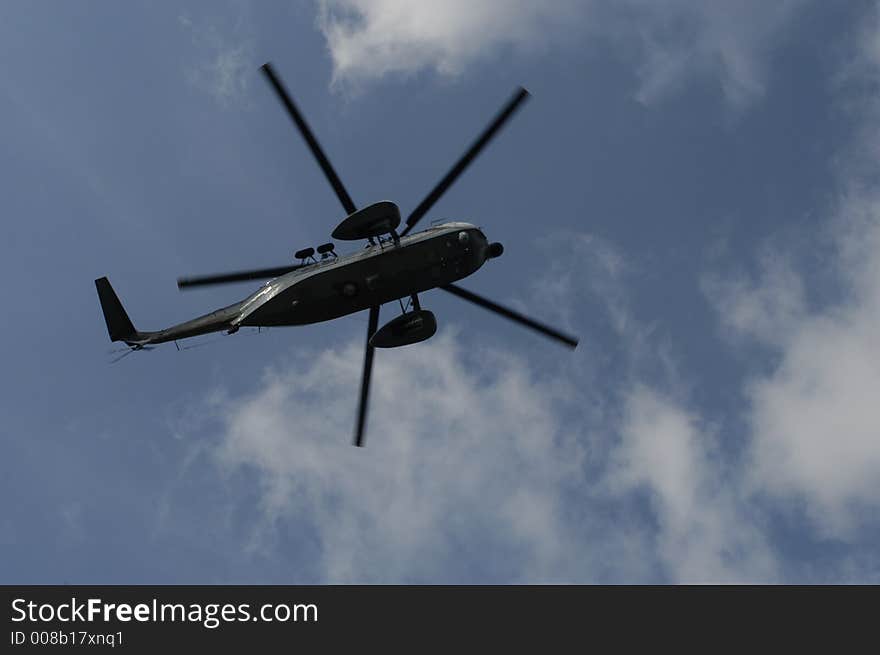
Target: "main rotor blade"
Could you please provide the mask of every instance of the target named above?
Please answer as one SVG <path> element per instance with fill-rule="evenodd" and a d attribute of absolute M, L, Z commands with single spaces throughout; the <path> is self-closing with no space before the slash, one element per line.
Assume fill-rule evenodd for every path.
<path fill-rule="evenodd" d="M 496 116 L 490 124 L 436 186 L 413 211 L 406 220 L 407 226 L 400 235 L 405 236 L 448 189 L 495 135 L 529 95 L 527 90 L 521 87 Z"/>
<path fill-rule="evenodd" d="M 281 101 L 290 115 L 334 190 L 348 215 L 356 212 L 356 207 L 344 186 L 298 108 L 269 63 L 267 62 L 261 68 Z"/>
<path fill-rule="evenodd" d="M 561 342 L 574 349 L 578 344 L 578 339 L 571 337 L 521 314 L 453 284 L 438 287 L 442 289 L 464 299 L 474 303 L 539 332 L 551 338 Z"/>
<path fill-rule="evenodd" d="M 177 283 L 179 289 L 208 285 L 273 278 L 301 268 L 301 265 L 288 265 L 279 267 L 216 274 L 201 276 L 178 278 Z"/>
<path fill-rule="evenodd" d="M 354 441 L 354 445 L 362 448 L 364 439 L 368 404 L 369 390 L 370 385 L 374 352 L 374 348 L 370 343 L 370 339 L 377 330 L 378 326 L 379 312 L 379 306 L 370 307 L 369 320 L 366 342 L 366 347 L 356 426 Z"/>

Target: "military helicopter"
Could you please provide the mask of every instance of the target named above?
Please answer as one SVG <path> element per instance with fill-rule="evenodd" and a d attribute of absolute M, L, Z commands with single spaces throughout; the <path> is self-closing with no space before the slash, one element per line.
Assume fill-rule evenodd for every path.
<path fill-rule="evenodd" d="M 270 279 L 261 287 L 242 301 L 159 331 L 137 331 L 106 277 L 94 280 L 111 341 L 123 341 L 132 353 L 159 344 L 220 331 L 232 334 L 244 326 L 263 327 L 305 325 L 334 319 L 369 309 L 365 353 L 353 445 L 363 447 L 373 360 L 375 348 L 393 348 L 428 340 L 438 329 L 434 314 L 421 306 L 418 294 L 437 288 L 476 304 L 575 349 L 579 340 L 454 284 L 478 270 L 488 260 L 502 256 L 503 245 L 490 241 L 476 225 L 458 221 L 443 222 L 416 233 L 410 233 L 530 95 L 521 87 L 450 170 L 407 217 L 405 227 L 398 233 L 401 217 L 398 206 L 388 200 L 357 208 L 298 108 L 269 62 L 260 68 L 302 136 L 339 199 L 347 215 L 332 232 L 332 238 L 343 241 L 367 240 L 364 248 L 346 255 L 337 255 L 333 242 L 295 252 L 297 262 L 276 267 L 177 279 L 179 289 L 252 280 Z M 398 300 L 402 313 L 379 328 L 380 305 Z"/>

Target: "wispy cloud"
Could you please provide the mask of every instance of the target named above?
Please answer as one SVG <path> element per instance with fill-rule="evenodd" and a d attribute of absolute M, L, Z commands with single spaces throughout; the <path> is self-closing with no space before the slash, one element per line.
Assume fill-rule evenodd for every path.
<path fill-rule="evenodd" d="M 218 458 L 232 468 L 251 467 L 260 472 L 263 488 L 264 529 L 256 536 L 264 548 L 272 545 L 273 526 L 293 522 L 309 530 L 321 545 L 320 579 L 341 582 L 469 580 L 469 570 L 482 579 L 563 579 L 573 531 L 562 502 L 567 489 L 577 482 L 585 452 L 578 438 L 578 423 L 567 426 L 554 413 L 566 402 L 551 389 L 536 394 L 539 383 L 523 359 L 498 351 L 481 351 L 469 363 L 455 334 L 448 330 L 427 344 L 400 352 L 380 352 L 377 361 L 367 449 L 355 449 L 348 444 L 362 356 L 360 338 L 343 349 L 320 352 L 310 364 L 302 360 L 268 373 L 264 385 L 250 396 L 228 403 Z M 498 561 L 485 561 L 488 551 Z"/>
<path fill-rule="evenodd" d="M 756 340 L 768 348 L 778 365 L 748 381 L 745 390 L 750 401 L 751 453 L 749 467 L 752 485 L 757 491 L 796 501 L 790 507 L 805 510 L 820 529 L 839 538 L 858 542 L 859 529 L 875 527 L 880 495 L 880 417 L 875 395 L 880 385 L 880 253 L 880 188 L 875 154 L 880 140 L 876 80 L 880 78 L 880 52 L 877 48 L 880 23 L 876 15 L 866 23 L 841 91 L 842 105 L 857 122 L 859 138 L 838 159 L 840 192 L 833 215 L 826 224 L 835 244 L 824 271 L 798 271 L 792 263 L 798 254 L 794 246 L 769 248 L 762 271 L 755 279 L 733 278 L 733 282 L 709 285 L 723 325 L 735 333 Z M 832 278 L 839 291 L 834 300 L 810 308 L 805 301 L 807 285 L 816 278 Z"/>
<path fill-rule="evenodd" d="M 549 3 L 501 0 L 455 0 L 439 3 L 415 3 L 404 0 L 319 0 L 319 23 L 334 61 L 334 79 L 339 82 L 359 82 L 393 74 L 408 74 L 431 69 L 443 75 L 457 75 L 478 60 L 496 58 L 509 49 L 534 51 L 590 41 L 614 42 L 622 57 L 633 60 L 641 84 L 635 93 L 640 102 L 653 102 L 696 75 L 711 76 L 718 80 L 725 98 L 735 107 L 743 107 L 764 91 L 765 63 L 774 43 L 798 8 L 808 3 L 804 0 L 791 0 L 769 3 L 758 0 L 731 3 L 700 0 L 565 0 Z"/>
<path fill-rule="evenodd" d="M 641 84 L 637 94 L 639 100 L 649 103 L 673 91 L 693 76 L 708 76 L 717 80 L 725 98 L 733 107 L 742 108 L 764 93 L 766 82 L 767 59 L 771 56 L 776 41 L 784 37 L 787 26 L 799 10 L 809 4 L 809 0 L 785 0 L 770 3 L 759 0 L 748 0 L 737 2 L 686 0 L 630 0 L 620 4 L 622 23 L 612 22 L 615 36 L 628 48 L 634 43 L 639 55 L 638 71 Z"/>
<path fill-rule="evenodd" d="M 842 275 L 843 299 L 811 311 L 804 307 L 804 277 L 790 268 L 767 267 L 761 276 L 747 283 L 735 283 L 713 297 L 723 323 L 734 332 L 755 339 L 769 348 L 779 365 L 749 381 L 745 389 L 750 402 L 752 484 L 759 490 L 807 501 L 806 508 L 816 524 L 840 537 L 867 521 L 873 524 L 871 506 L 876 510 L 880 496 L 880 418 L 875 395 L 880 385 L 880 271 L 874 262 L 880 247 L 880 199 L 870 196 L 844 197 L 834 224 L 840 231 L 836 266 Z"/>
<path fill-rule="evenodd" d="M 320 0 L 319 22 L 333 57 L 335 73 L 339 78 L 378 77 L 390 73 L 409 73 L 424 69 L 434 69 L 443 74 L 459 74 L 466 64 L 476 59 L 493 54 L 495 49 L 507 46 L 524 47 L 541 43 L 541 29 L 560 30 L 568 17 L 578 15 L 578 3 L 565 0 L 550 5 L 520 1 L 486 0 L 475 2 L 456 0 L 440 3 L 415 3 L 396 0 Z"/>
<path fill-rule="evenodd" d="M 663 392 L 640 378 L 636 364 L 621 379 L 595 381 L 593 354 L 561 354 L 536 366 L 527 358 L 493 347 L 465 347 L 463 336 L 447 326 L 430 343 L 378 354 L 367 449 L 355 449 L 348 444 L 362 354 L 360 337 L 343 348 L 304 355 L 268 371 L 262 385 L 251 394 L 211 408 L 223 424 L 214 447 L 216 459 L 231 471 L 256 471 L 261 491 L 261 521 L 246 543 L 310 579 L 332 582 L 738 581 L 775 579 L 774 555 L 739 493 L 739 480 L 723 471 L 712 429 L 692 410 L 672 378 L 665 380 Z M 612 264 L 572 278 L 572 285 L 587 278 L 604 290 L 619 284 L 620 255 L 607 244 L 600 244 Z M 303 544 L 318 542 L 319 563 L 296 552 Z M 617 312 L 633 320 L 623 297 L 612 300 Z M 651 358 L 651 347 L 632 348 L 633 358 Z M 618 337 L 628 344 L 635 327 L 628 322 Z M 577 247 L 589 247 L 590 237 L 570 240 Z M 282 537 L 292 529 L 300 536 L 292 543 Z"/>
<path fill-rule="evenodd" d="M 211 95 L 223 106 L 241 102 L 246 99 L 249 81 L 254 75 L 257 65 L 253 38 L 244 14 L 240 12 L 232 25 L 222 25 L 211 19 L 195 19 L 186 14 L 182 14 L 177 18 L 181 28 L 189 32 L 197 53 L 197 59 L 185 68 L 185 75 L 191 84 Z"/>
<path fill-rule="evenodd" d="M 750 507 L 739 497 L 740 480 L 724 471 L 716 432 L 679 401 L 663 396 L 656 390 L 637 384 L 627 392 L 624 403 L 619 447 L 614 451 L 610 479 L 621 489 L 642 488 L 648 492 L 657 524 L 656 539 L 658 554 L 672 580 L 683 582 L 700 582 L 773 581 L 778 573 L 773 551 Z"/>
<path fill-rule="evenodd" d="M 791 259 L 779 250 L 779 246 L 766 245 L 758 257 L 760 274 L 757 279 L 744 273 L 729 273 L 712 272 L 705 275 L 701 284 L 703 291 L 717 309 L 728 337 L 755 339 L 765 343 L 779 345 L 789 339 L 791 334 L 802 322 L 807 313 L 806 295 L 803 281 Z"/>

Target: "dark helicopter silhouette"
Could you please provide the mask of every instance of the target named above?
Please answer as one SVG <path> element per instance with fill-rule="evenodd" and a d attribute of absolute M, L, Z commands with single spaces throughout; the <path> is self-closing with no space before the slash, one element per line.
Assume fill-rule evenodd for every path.
<path fill-rule="evenodd" d="M 477 271 L 486 261 L 502 256 L 502 244 L 490 242 L 480 228 L 470 223 L 455 221 L 443 222 L 411 234 L 412 230 L 530 95 L 521 87 L 457 162 L 406 219 L 403 231 L 397 231 L 402 219 L 396 203 L 382 200 L 358 210 L 305 120 L 269 63 L 260 67 L 293 120 L 338 197 L 347 215 L 331 234 L 337 240 L 367 240 L 366 248 L 346 255 L 337 255 L 333 242 L 295 252 L 296 263 L 269 268 L 178 279 L 179 288 L 272 278 L 244 300 L 159 331 L 137 331 L 106 277 L 94 280 L 111 340 L 124 342 L 132 351 L 145 350 L 154 345 L 219 331 L 234 333 L 244 326 L 266 327 L 302 325 L 326 321 L 369 309 L 366 348 L 354 440 L 354 445 L 363 446 L 374 349 L 397 347 L 424 341 L 437 332 L 435 314 L 421 307 L 418 294 L 437 288 L 474 303 L 573 348 L 577 346 L 577 339 L 453 284 Z M 402 313 L 379 329 L 380 305 L 399 300 Z"/>

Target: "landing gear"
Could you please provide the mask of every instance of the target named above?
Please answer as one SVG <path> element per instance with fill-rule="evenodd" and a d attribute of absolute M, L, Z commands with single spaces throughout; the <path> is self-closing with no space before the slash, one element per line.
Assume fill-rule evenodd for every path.
<path fill-rule="evenodd" d="M 410 307 L 412 311 L 421 311 L 421 308 L 418 296 L 417 294 L 412 294 L 409 300 L 405 306 L 402 298 L 398 300 L 402 313 L 405 315 Z"/>

